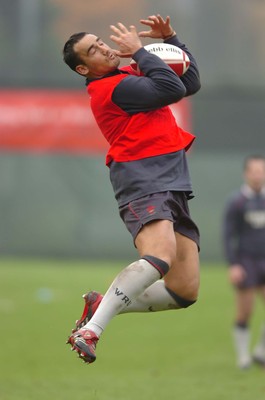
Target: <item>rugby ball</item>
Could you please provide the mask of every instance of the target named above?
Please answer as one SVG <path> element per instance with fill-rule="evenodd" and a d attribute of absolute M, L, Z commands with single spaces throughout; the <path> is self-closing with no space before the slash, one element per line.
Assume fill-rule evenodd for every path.
<path fill-rule="evenodd" d="M 187 54 L 180 48 L 176 46 L 166 43 L 153 43 L 155 44 L 150 44 L 143 47 L 150 53 L 156 55 L 160 58 L 168 65 L 173 69 L 176 74 L 180 76 L 184 74 L 188 69 L 190 64 L 190 60 Z M 141 74 L 141 73 L 135 61 L 132 58 L 130 65 L 134 70 Z"/>

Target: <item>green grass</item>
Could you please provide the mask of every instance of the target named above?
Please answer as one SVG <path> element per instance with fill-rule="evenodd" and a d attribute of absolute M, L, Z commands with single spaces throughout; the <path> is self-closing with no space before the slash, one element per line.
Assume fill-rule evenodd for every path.
<path fill-rule="evenodd" d="M 200 302 L 186 310 L 146 314 L 130 314 L 118 316 L 108 326 L 99 343 L 97 350 L 97 362 L 92 365 L 86 365 L 81 362 L 65 343 L 66 338 L 83 308 L 82 294 L 88 290 L 94 289 L 100 291 L 105 291 L 115 275 L 125 264 L 120 262 L 115 263 L 97 262 L 28 261 L 2 260 L 0 264 L 0 313 L 1 327 L 0 374 L 0 400 L 7 400 L 147 400 L 174 399 L 197 400 L 261 400 L 265 398 L 265 387 L 264 370 L 254 366 L 249 371 L 241 371 L 236 368 L 231 333 L 231 327 L 233 319 L 233 294 L 228 284 L 224 266 L 202 265 Z M 263 315 L 262 305 L 258 302 L 253 321 L 253 341 L 257 338 Z"/>

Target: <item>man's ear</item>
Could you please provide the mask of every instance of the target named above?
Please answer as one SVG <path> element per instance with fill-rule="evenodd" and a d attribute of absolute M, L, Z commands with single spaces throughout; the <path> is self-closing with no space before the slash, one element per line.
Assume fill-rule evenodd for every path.
<path fill-rule="evenodd" d="M 89 69 L 84 65 L 81 64 L 81 65 L 76 66 L 76 72 L 80 74 L 80 75 L 84 75 L 85 76 L 89 73 Z"/>

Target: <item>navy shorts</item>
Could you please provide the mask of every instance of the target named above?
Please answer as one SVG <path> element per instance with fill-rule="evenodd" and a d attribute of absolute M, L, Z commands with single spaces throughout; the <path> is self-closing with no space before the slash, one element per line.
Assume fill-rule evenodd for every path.
<path fill-rule="evenodd" d="M 148 223 L 155 220 L 168 220 L 173 222 L 174 231 L 186 236 L 195 242 L 199 249 L 199 239 L 200 237 L 199 230 L 195 223 L 191 220 L 188 204 L 187 196 L 185 192 L 171 191 L 167 191 L 148 195 L 132 201 L 129 203 L 119 208 L 120 215 L 128 230 L 131 234 L 134 240 L 143 226 Z"/>
<path fill-rule="evenodd" d="M 255 258 L 245 255 L 240 258 L 239 264 L 244 268 L 244 269 L 246 273 L 246 277 L 244 281 L 238 287 L 239 289 L 248 288 L 254 288 L 265 285 L 265 258 Z"/>

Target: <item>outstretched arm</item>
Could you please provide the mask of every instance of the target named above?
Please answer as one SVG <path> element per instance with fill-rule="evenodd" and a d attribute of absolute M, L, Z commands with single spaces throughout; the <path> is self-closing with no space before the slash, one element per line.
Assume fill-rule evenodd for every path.
<path fill-rule="evenodd" d="M 169 15 L 164 20 L 159 14 L 150 16 L 146 19 L 139 20 L 142 24 L 150 27 L 150 30 L 138 32 L 139 37 L 144 37 L 156 39 L 162 39 L 168 43 L 179 47 L 187 53 L 190 59 L 190 66 L 187 72 L 182 76 L 180 78 L 186 89 L 186 96 L 192 95 L 197 92 L 200 88 L 200 80 L 198 67 L 195 59 L 191 53 L 185 45 L 178 40 L 176 33 L 171 25 Z"/>

